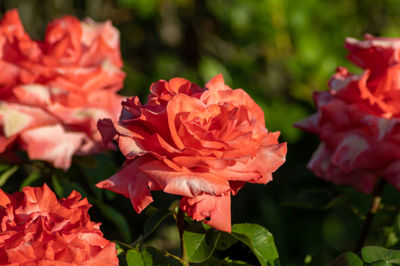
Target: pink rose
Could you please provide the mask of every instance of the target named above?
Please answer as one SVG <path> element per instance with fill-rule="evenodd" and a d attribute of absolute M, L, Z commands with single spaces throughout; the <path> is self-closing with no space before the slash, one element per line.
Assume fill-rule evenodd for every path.
<path fill-rule="evenodd" d="M 378 38 L 367 34 L 364 41 L 360 41 L 347 37 L 345 45 L 350 52 L 348 59 L 365 70 L 360 74 L 351 74 L 344 68 L 339 68 L 329 82 L 330 91 L 326 92 L 316 92 L 313 97 L 318 109 L 318 113 L 297 123 L 297 127 L 318 135 L 322 142 L 307 166 L 318 176 L 335 183 L 349 185 L 366 193 L 371 192 L 378 178 L 385 178 L 398 189 L 400 189 L 400 83 L 399 75 L 400 71 L 399 57 L 400 53 L 400 39 Z"/>
<path fill-rule="evenodd" d="M 129 98 L 123 103 L 123 108 L 119 122 L 115 123 L 108 119 L 100 120 L 98 126 L 105 142 L 109 142 L 116 134 L 119 147 L 127 159 L 121 171 L 97 185 L 129 197 L 135 210 L 140 212 L 153 201 L 150 191 L 158 190 L 182 196 L 180 207 L 196 220 L 210 219 L 205 222 L 218 229 L 229 232 L 231 230 L 230 197 L 238 192 L 247 182 L 264 184 L 272 180 L 272 173 L 285 161 L 286 143 L 278 143 L 279 132 L 271 133 L 265 127 L 264 115 L 260 107 L 241 89 L 233 90 L 225 84 L 221 74 L 210 80 L 203 89 L 183 78 L 174 78 L 168 82 L 163 80 L 153 83 L 150 88 L 151 92 L 147 103 L 142 105 L 137 97 Z"/>
<path fill-rule="evenodd" d="M 0 24 L 0 152 L 4 151 L 14 142 L 27 151 L 30 158 L 51 161 L 55 167 L 69 169 L 73 154 L 87 154 L 99 151 L 101 139 L 96 127 L 97 120 L 102 117 L 116 119 L 121 110 L 120 103 L 123 98 L 115 93 L 123 86 L 124 74 L 121 70 L 122 64 L 119 47 L 119 32 L 108 22 L 98 24 L 88 19 L 82 22 L 73 17 L 67 16 L 52 22 L 47 27 L 44 41 L 34 41 L 25 33 L 16 9 L 6 13 Z"/>
<path fill-rule="evenodd" d="M 92 222 L 88 214 L 89 205 L 86 199 L 81 199 L 79 192 L 73 191 L 68 198 L 59 200 L 46 184 L 42 188 L 25 187 L 22 192 L 16 192 L 10 195 L 0 190 L 0 264 L 5 265 L 92 265 L 105 266 L 118 265 L 118 260 L 116 253 L 115 244 L 103 238 L 102 234 L 99 228 L 101 224 Z"/>

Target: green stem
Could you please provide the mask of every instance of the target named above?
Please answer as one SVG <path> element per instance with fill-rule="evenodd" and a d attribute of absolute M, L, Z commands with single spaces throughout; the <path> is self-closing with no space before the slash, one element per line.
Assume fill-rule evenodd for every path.
<path fill-rule="evenodd" d="M 369 210 L 364 221 L 359 237 L 354 250 L 357 253 L 359 253 L 364 245 L 365 242 L 368 236 L 376 213 L 377 213 L 381 206 L 382 195 L 384 187 L 386 183 L 384 179 L 380 179 L 376 185 L 372 194 L 373 195 L 373 199 Z"/>
<path fill-rule="evenodd" d="M 175 258 L 173 259 L 177 260 L 183 264 L 184 264 L 184 261 L 182 260 L 183 259 L 175 255 L 170 253 L 166 250 L 164 248 L 163 252 L 165 256 Z"/>
<path fill-rule="evenodd" d="M 181 255 L 182 257 L 180 261 L 181 261 L 182 265 L 187 266 L 189 266 L 189 263 L 186 250 L 184 243 L 183 235 L 184 231 L 184 213 L 180 208 L 177 214 L 177 217 L 176 221 L 179 232 L 181 249 Z"/>
<path fill-rule="evenodd" d="M 126 243 L 120 241 L 114 240 L 111 241 L 120 245 L 130 249 L 134 248 L 134 247 Z"/>
<path fill-rule="evenodd" d="M 140 243 L 147 237 L 143 237 L 141 234 L 135 241 L 129 244 L 129 245 L 134 247 L 135 246 L 139 243 Z"/>

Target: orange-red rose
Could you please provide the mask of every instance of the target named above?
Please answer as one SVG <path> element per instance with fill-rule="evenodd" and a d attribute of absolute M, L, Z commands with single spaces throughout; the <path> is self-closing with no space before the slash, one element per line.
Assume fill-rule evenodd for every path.
<path fill-rule="evenodd" d="M 348 59 L 365 70 L 360 74 L 351 74 L 344 68 L 338 68 L 336 73 L 329 82 L 330 91 L 326 92 L 316 92 L 313 96 L 319 112 L 304 120 L 297 123 L 298 127 L 318 135 L 322 142 L 309 163 L 308 167 L 321 177 L 334 183 L 349 185 L 366 193 L 371 193 L 378 178 L 385 178 L 398 189 L 400 189 L 400 59 L 400 39 L 378 38 L 367 34 L 364 41 L 360 41 L 347 37 L 345 45 L 350 52 Z"/>
<path fill-rule="evenodd" d="M 92 222 L 88 214 L 89 205 L 86 199 L 82 199 L 79 193 L 75 191 L 70 194 L 68 198 L 59 200 L 46 184 L 41 187 L 25 187 L 22 192 L 16 192 L 10 195 L 0 190 L 0 265 L 27 265 L 92 265 L 105 266 L 118 265 L 118 260 L 116 253 L 115 244 L 103 238 L 102 234 L 99 228 L 101 224 Z"/>
<path fill-rule="evenodd" d="M 6 13 L 0 23 L 0 154 L 15 143 L 26 150 L 30 158 L 51 161 L 55 167 L 67 169 L 70 165 L 72 155 L 92 153 L 98 150 L 101 138 L 96 129 L 97 120 L 104 117 L 116 119 L 121 110 L 120 105 L 122 98 L 115 93 L 123 86 L 124 74 L 121 70 L 122 64 L 119 47 L 119 32 L 108 22 L 98 24 L 88 19 L 81 22 L 73 17 L 67 16 L 50 23 L 46 30 L 44 41 L 34 41 L 25 33 L 16 9 Z"/>
<path fill-rule="evenodd" d="M 180 207 L 196 220 L 208 219 L 207 223 L 215 228 L 226 231 L 231 231 L 230 198 L 247 182 L 264 184 L 272 180 L 271 174 L 285 161 L 286 143 L 278 144 L 279 132 L 271 133 L 265 127 L 264 115 L 260 107 L 241 89 L 233 90 L 225 84 L 222 75 L 218 75 L 207 83 L 203 89 L 187 80 L 180 78 L 174 78 L 167 82 L 162 80 L 151 85 L 148 102 L 142 105 L 137 97 L 130 98 L 123 102 L 123 108 L 119 122 L 115 123 L 108 119 L 98 121 L 98 126 L 105 142 L 111 141 L 116 134 L 120 150 L 127 159 L 121 171 L 108 179 L 98 184 L 98 187 L 109 189 L 130 198 L 135 210 L 140 212 L 153 201 L 150 191 L 158 190 L 183 196 Z"/>

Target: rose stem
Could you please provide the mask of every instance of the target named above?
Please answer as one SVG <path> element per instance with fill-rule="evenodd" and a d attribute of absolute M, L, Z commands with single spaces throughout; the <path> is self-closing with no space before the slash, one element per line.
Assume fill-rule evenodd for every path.
<path fill-rule="evenodd" d="M 381 205 L 381 202 L 383 190 L 386 183 L 384 179 L 380 178 L 374 189 L 372 193 L 373 197 L 373 198 L 370 209 L 369 210 L 364 221 L 357 243 L 354 250 L 356 253 L 360 252 L 368 236 L 373 220 Z"/>
<path fill-rule="evenodd" d="M 180 239 L 181 251 L 182 261 L 181 261 L 184 266 L 189 266 L 189 264 L 187 256 L 186 249 L 184 245 L 183 232 L 184 234 L 184 213 L 179 207 L 179 210 L 177 214 L 177 219 L 176 221 L 179 232 Z"/>

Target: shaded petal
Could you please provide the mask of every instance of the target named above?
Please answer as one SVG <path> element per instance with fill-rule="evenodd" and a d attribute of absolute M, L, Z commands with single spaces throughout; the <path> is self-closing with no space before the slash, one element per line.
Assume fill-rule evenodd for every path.
<path fill-rule="evenodd" d="M 320 130 L 319 125 L 319 114 L 314 114 L 297 122 L 293 124 L 293 126 L 303 130 L 308 131 L 315 134 L 318 134 Z"/>
<path fill-rule="evenodd" d="M 233 181 L 245 181 L 255 183 L 260 183 L 264 184 L 272 180 L 272 173 L 278 169 L 286 160 L 287 146 L 285 142 L 280 144 L 270 145 L 264 145 L 259 148 L 255 156 L 243 156 L 246 158 L 237 158 L 235 164 L 219 171 L 211 170 L 211 173 L 221 176 L 228 180 Z"/>
<path fill-rule="evenodd" d="M 226 168 L 235 164 L 235 160 L 231 159 L 221 159 L 213 157 L 187 156 L 177 156 L 173 158 L 174 163 L 175 162 L 179 165 L 189 168 L 194 168 L 207 166 L 217 170 L 222 170 Z"/>
<path fill-rule="evenodd" d="M 117 135 L 118 132 L 117 132 L 111 119 L 99 119 L 97 123 L 97 127 L 102 137 L 104 145 L 108 145 L 108 143 L 112 141 L 115 135 Z"/>
<path fill-rule="evenodd" d="M 197 111 L 201 113 L 206 111 L 205 105 L 199 100 L 195 98 L 188 96 L 184 94 L 178 94 L 170 101 L 168 103 L 167 107 L 168 123 L 172 139 L 176 145 L 178 149 L 183 149 L 185 146 L 180 136 L 177 131 L 177 127 L 176 123 L 178 123 L 177 115 L 180 113 L 189 112 L 195 112 Z"/>
<path fill-rule="evenodd" d="M 119 136 L 118 140 L 118 144 L 121 151 L 127 159 L 132 159 L 137 156 L 141 156 L 147 153 L 135 139 L 130 137 L 120 136 Z"/>
<path fill-rule="evenodd" d="M 354 168 L 354 163 L 363 152 L 367 151 L 370 147 L 370 145 L 366 139 L 360 136 L 354 135 L 350 135 L 345 138 L 342 141 L 335 149 L 334 153 L 332 155 L 331 162 L 340 167 L 343 171 L 348 172 Z"/>
<path fill-rule="evenodd" d="M 392 38 L 383 38 L 375 37 L 369 34 L 365 34 L 365 41 L 360 41 L 356 39 L 352 38 L 346 38 L 345 47 L 350 51 L 349 60 L 364 69 L 383 69 L 389 65 L 398 63 L 400 60 L 399 56 L 400 44 L 400 39 Z"/>
<path fill-rule="evenodd" d="M 188 80 L 181 78 L 173 78 L 168 82 L 170 91 L 174 94 L 183 93 L 190 95 L 191 82 Z"/>
<path fill-rule="evenodd" d="M 331 163 L 332 151 L 322 142 L 314 153 L 310 161 L 307 166 L 310 169 L 318 176 L 324 179 L 337 184 L 344 185 L 349 185 L 362 192 L 367 193 L 371 193 L 373 189 L 378 178 L 378 175 L 372 171 L 354 170 L 356 171 L 346 172 L 342 171 L 340 168 Z"/>
<path fill-rule="evenodd" d="M 84 133 L 65 132 L 62 126 L 58 125 L 46 126 L 24 131 L 21 135 L 21 139 L 26 146 L 28 154 L 31 159 L 36 159 L 49 161 L 53 163 L 55 167 L 66 169 L 69 168 L 73 154 L 80 148 L 85 137 Z"/>
<path fill-rule="evenodd" d="M 219 195 L 229 190 L 230 188 L 228 183 L 225 179 L 206 172 L 193 172 L 189 171 L 185 172 L 178 172 L 158 161 L 153 160 L 143 164 L 140 166 L 140 170 L 147 175 L 162 188 L 165 192 L 190 197 L 196 196 L 203 192 L 212 195 Z"/>
<path fill-rule="evenodd" d="M 149 186 L 150 180 L 142 173 L 138 169 L 141 164 L 146 160 L 142 158 L 139 158 L 132 161 L 128 162 L 126 166 L 121 170 L 117 173 L 112 176 L 108 179 L 101 182 L 96 185 L 99 188 L 107 189 L 123 195 L 126 197 L 130 198 L 132 204 L 135 210 L 139 213 L 150 204 L 153 200 L 150 193 Z"/>
<path fill-rule="evenodd" d="M 195 220 L 200 221 L 204 220 L 208 218 L 210 219 L 203 222 L 217 229 L 222 231 L 231 232 L 231 197 L 230 192 L 226 192 L 219 196 L 212 196 L 204 194 L 191 198 L 183 197 L 180 203 L 180 208 L 184 211 Z"/>

